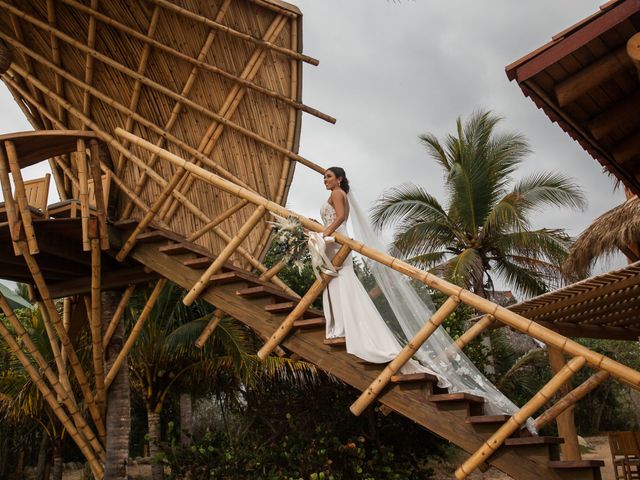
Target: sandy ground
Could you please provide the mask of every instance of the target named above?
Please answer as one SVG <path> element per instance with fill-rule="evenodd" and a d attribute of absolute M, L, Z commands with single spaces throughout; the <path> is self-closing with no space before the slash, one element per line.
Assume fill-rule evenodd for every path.
<path fill-rule="evenodd" d="M 602 480 L 614 480 L 614 475 L 611 463 L 611 457 L 608 444 L 608 440 L 606 436 L 598 436 L 596 437 L 590 437 L 585 439 L 590 446 L 589 452 L 583 454 L 583 459 L 605 460 L 605 465 L 601 470 L 602 476 Z M 484 473 L 477 471 L 467 478 L 471 480 L 511 480 L 513 478 L 493 468 Z M 457 466 L 453 464 L 446 465 L 442 464 L 436 466 L 436 473 L 433 480 L 449 480 L 453 478 L 453 471 Z M 131 479 L 146 479 L 150 478 L 151 470 L 149 465 L 141 465 L 129 467 L 129 474 Z M 66 471 L 63 476 L 63 480 L 81 480 L 81 471 Z"/>

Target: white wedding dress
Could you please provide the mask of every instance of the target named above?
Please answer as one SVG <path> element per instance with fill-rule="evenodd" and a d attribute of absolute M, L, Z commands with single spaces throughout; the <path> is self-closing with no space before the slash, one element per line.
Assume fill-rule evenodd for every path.
<path fill-rule="evenodd" d="M 323 308 L 326 321 L 326 335 L 327 339 L 345 337 L 347 352 L 371 363 L 387 363 L 394 359 L 402 349 L 398 341 L 383 319 L 355 273 L 351 253 L 338 271 L 338 275 L 331 280 L 323 293 Z M 411 359 L 400 371 L 405 374 L 426 372 L 438 376 L 435 372 Z M 322 221 L 325 227 L 334 222 L 336 213 L 331 204 L 325 203 L 320 212 Z M 340 247 L 338 243 L 329 243 L 326 248 L 327 257 L 332 259 Z M 349 236 L 345 221 L 339 227 L 336 232 Z M 440 378 L 439 385 L 444 387 L 449 383 Z"/>

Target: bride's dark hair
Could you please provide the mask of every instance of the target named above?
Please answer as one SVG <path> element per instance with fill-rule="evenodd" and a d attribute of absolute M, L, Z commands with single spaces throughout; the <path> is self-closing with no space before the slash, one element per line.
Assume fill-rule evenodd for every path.
<path fill-rule="evenodd" d="M 342 179 L 340 183 L 340 187 L 345 193 L 349 193 L 350 188 L 349 184 L 349 180 L 347 179 L 345 170 L 343 168 L 339 167 L 330 167 L 326 170 L 329 170 L 333 172 L 335 176 Z"/>

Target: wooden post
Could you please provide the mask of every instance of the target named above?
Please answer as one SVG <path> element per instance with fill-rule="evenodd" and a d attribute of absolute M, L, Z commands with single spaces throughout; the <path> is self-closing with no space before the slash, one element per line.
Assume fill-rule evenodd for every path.
<path fill-rule="evenodd" d="M 3 145 L 0 143 L 0 182 L 2 189 L 9 229 L 15 254 L 19 255 L 20 252 L 18 246 L 17 241 L 19 237 L 20 229 L 20 222 L 12 191 L 8 173 L 9 169 Z"/>
<path fill-rule="evenodd" d="M 558 415 L 556 421 L 559 435 L 565 439 L 565 443 L 561 447 L 563 460 L 580 460 L 581 458 L 574 419 L 573 410 L 572 408 Z M 566 364 L 566 360 L 562 352 L 558 349 L 552 346 L 547 345 L 548 357 L 551 370 L 554 375 L 558 373 Z M 570 393 L 571 387 L 569 383 L 562 384 L 558 391 L 563 396 Z"/>
<path fill-rule="evenodd" d="M 96 213 L 99 224 L 99 231 L 100 245 L 102 250 L 107 250 L 109 247 L 108 232 L 106 220 L 108 206 L 105 201 L 104 191 L 102 181 L 102 175 L 100 165 L 100 145 L 97 140 L 91 139 L 89 143 L 90 147 L 90 168 L 92 177 L 94 184 L 94 190 Z"/>
<path fill-rule="evenodd" d="M 78 175 L 79 185 L 79 195 L 81 210 L 83 249 L 86 251 L 90 250 L 89 229 L 88 225 L 89 219 L 88 177 L 86 151 L 86 146 L 83 139 L 77 139 L 77 148 L 75 154 Z"/>
<path fill-rule="evenodd" d="M 90 230 L 91 236 L 90 242 L 91 250 L 91 310 L 89 318 L 92 342 L 92 355 L 95 377 L 96 401 L 103 415 L 106 408 L 106 394 L 104 382 L 104 357 L 102 339 L 101 298 L 101 255 L 100 240 L 96 231 L 98 227 L 93 220 Z"/>
<path fill-rule="evenodd" d="M 569 408 L 575 406 L 576 403 L 611 376 L 608 372 L 601 370 L 592 376 L 561 399 L 555 404 L 541 415 L 535 421 L 535 427 L 538 432 L 556 418 L 560 414 Z"/>
<path fill-rule="evenodd" d="M 106 349 L 114 333 L 127 305 L 129 300 L 135 289 L 135 285 L 130 285 L 126 289 L 106 330 L 104 334 L 103 342 L 103 349 Z"/>
<path fill-rule="evenodd" d="M 259 206 L 240 229 L 236 235 L 229 242 L 214 261 L 207 269 L 185 297 L 182 302 L 189 307 L 207 286 L 209 282 L 210 277 L 220 269 L 233 253 L 243 240 L 247 237 L 258 222 L 264 215 L 266 211 L 265 207 Z"/>
<path fill-rule="evenodd" d="M 541 407 L 550 400 L 554 393 L 558 390 L 576 373 L 586 364 L 584 357 L 575 357 L 570 360 L 548 383 L 502 426 L 473 454 L 456 470 L 455 475 L 456 479 L 460 480 L 465 478 L 473 472 L 480 464 L 485 463 L 494 452 L 501 446 L 507 438 L 521 427 L 527 420 L 532 415 Z"/>
<path fill-rule="evenodd" d="M 270 338 L 257 353 L 258 357 L 262 360 L 266 359 L 275 348 L 281 343 L 291 330 L 295 321 L 299 319 L 309 307 L 320 293 L 321 293 L 333 277 L 327 274 L 323 273 L 320 278 L 315 281 L 304 296 L 300 299 L 298 303 Z M 343 244 L 332 260 L 332 264 L 336 267 L 340 267 L 349 255 L 352 250 L 347 246 Z"/>
<path fill-rule="evenodd" d="M 485 315 L 477 321 L 456 340 L 455 344 L 458 348 L 462 349 L 466 346 L 488 327 L 495 322 L 495 318 L 491 315 Z"/>
<path fill-rule="evenodd" d="M 16 198 L 29 250 L 31 254 L 35 254 L 39 252 L 38 245 L 32 223 L 30 208 L 27 199 L 16 149 L 12 141 L 5 141 L 4 143 L 10 168 L 14 182 Z"/>
<path fill-rule="evenodd" d="M 636 33 L 628 40 L 626 48 L 627 53 L 629 57 L 632 61 L 636 68 L 640 78 L 640 33 Z"/>
<path fill-rule="evenodd" d="M 399 353 L 385 368 L 370 385 L 351 406 L 350 410 L 354 415 L 358 416 L 373 402 L 386 386 L 389 382 L 392 376 L 396 374 L 412 357 L 424 343 L 456 308 L 460 302 L 457 297 L 453 296 L 448 298 L 438 310 L 427 320 L 423 326 L 416 334 L 402 349 Z"/>
<path fill-rule="evenodd" d="M 156 284 L 156 285 L 145 305 L 129 336 L 122 349 L 115 360 L 105 379 L 105 387 L 108 389 L 116 376 L 121 365 L 133 346 L 144 325 L 145 322 L 159 297 L 162 290 L 167 283 L 167 279 L 160 279 Z"/>
<path fill-rule="evenodd" d="M 210 336 L 223 318 L 225 314 L 221 309 L 216 309 L 211 319 L 206 326 L 196 341 L 195 346 L 199 348 L 202 348 Z"/>

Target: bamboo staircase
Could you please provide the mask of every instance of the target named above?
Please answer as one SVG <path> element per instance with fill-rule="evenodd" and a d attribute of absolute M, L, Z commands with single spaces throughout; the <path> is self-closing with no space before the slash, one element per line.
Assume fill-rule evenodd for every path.
<path fill-rule="evenodd" d="M 390 387 L 384 390 L 376 399 L 383 405 L 382 409 L 403 415 L 469 452 L 477 451 L 510 417 L 505 415 L 489 416 L 484 414 L 483 398 L 466 393 L 451 393 L 436 386 L 436 378 L 427 374 L 392 375 Z M 295 308 L 301 300 L 255 275 L 226 263 L 217 274 L 210 275 L 208 287 L 202 292 L 201 297 L 229 315 L 244 323 L 265 338 L 269 337 Z M 560 461 L 559 447 L 564 441 L 561 437 L 531 436 L 527 430 L 517 429 L 487 461 L 517 479 L 561 479 L 590 480 L 600 479 L 601 461 Z M 300 319 L 294 321 L 292 333 L 281 343 L 287 351 L 312 363 L 360 391 L 366 391 L 384 369 L 384 365 L 371 364 L 346 353 L 344 339 L 324 340 L 325 321 L 321 311 L 309 307 L 304 310 Z M 129 256 L 164 277 L 187 289 L 191 288 L 201 277 L 204 270 L 215 260 L 201 247 L 170 231 L 151 226 L 137 236 L 137 241 Z M 110 228 L 110 243 L 116 248 L 123 245 L 138 222 L 125 221 Z"/>

